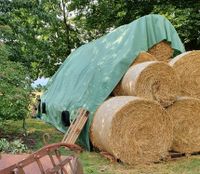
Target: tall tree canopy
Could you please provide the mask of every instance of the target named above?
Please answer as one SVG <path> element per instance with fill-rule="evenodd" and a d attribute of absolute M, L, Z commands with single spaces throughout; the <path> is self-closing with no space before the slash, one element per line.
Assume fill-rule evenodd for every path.
<path fill-rule="evenodd" d="M 109 31 L 110 29 L 115 28 L 121 25 L 129 23 L 138 18 L 145 15 L 150 14 L 159 14 L 163 15 L 170 20 L 175 27 L 179 34 L 187 49 L 200 49 L 200 1 L 190 0 L 185 1 L 171 0 L 123 0 L 113 1 L 115 0 L 87 1 L 79 2 L 79 4 L 77 0 L 73 0 L 71 6 L 71 7 L 79 11 L 77 18 L 77 26 L 81 18 L 86 22 L 81 23 L 81 27 L 88 31 L 90 35 L 90 39 L 98 37 Z"/>
<path fill-rule="evenodd" d="M 41 1 L 33 0 L 16 0 L 12 1 L 8 0 L 1 0 L 0 12 L 2 13 L 0 22 L 1 28 L 1 39 L 3 39 L 4 43 L 10 46 L 11 53 L 9 57 L 10 60 L 20 62 L 24 65 L 29 68 L 32 78 L 36 78 L 41 75 L 49 76 L 53 74 L 60 64 L 70 53 L 72 48 L 78 47 L 81 41 L 78 36 L 76 29 L 73 24 L 73 22 L 69 19 L 70 15 L 67 10 L 65 4 L 67 3 L 57 0 L 39 0 Z"/>
<path fill-rule="evenodd" d="M 187 49 L 200 49 L 200 1 L 190 0 L 186 1 L 170 0 L 96 0 L 14 0 L 0 0 L 0 36 L 4 43 L 10 47 L 9 60 L 13 61 L 20 62 L 29 69 L 32 78 L 34 79 L 41 75 L 48 76 L 52 76 L 59 66 L 71 52 L 74 49 L 87 42 L 97 38 L 117 27 L 121 25 L 126 24 L 142 16 L 153 13 L 164 15 L 170 20 L 177 30 Z"/>

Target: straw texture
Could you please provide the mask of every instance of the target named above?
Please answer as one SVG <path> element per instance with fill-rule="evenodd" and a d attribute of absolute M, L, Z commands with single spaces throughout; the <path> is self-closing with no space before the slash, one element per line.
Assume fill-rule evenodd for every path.
<path fill-rule="evenodd" d="M 133 66 L 137 64 L 149 61 L 154 61 L 156 60 L 155 56 L 154 56 L 147 52 L 140 52 L 140 53 L 130 66 Z M 113 91 L 113 94 L 114 96 L 123 95 L 123 91 L 121 89 L 121 80 L 117 85 Z"/>
<path fill-rule="evenodd" d="M 180 97 L 174 104 L 167 108 L 167 112 L 171 115 L 174 123 L 174 133 L 172 149 L 178 152 L 187 153 L 200 152 L 200 100 L 195 98 L 187 97 Z"/>
<path fill-rule="evenodd" d="M 181 95 L 184 96 L 190 96 L 200 98 L 200 50 L 195 50 L 197 51 L 191 51 L 181 54 L 170 61 L 169 64 L 173 67 L 177 74 L 180 80 L 181 90 Z"/>
<path fill-rule="evenodd" d="M 165 107 L 170 105 L 175 101 L 177 96 L 179 93 L 179 82 L 176 74 L 172 67 L 171 67 L 167 64 L 163 62 L 157 61 L 148 61 L 150 62 L 146 62 L 138 64 L 129 68 L 129 69 L 122 79 L 121 84 L 119 84 L 114 94 L 122 95 L 135 96 L 143 97 L 147 99 L 154 100 L 158 101 L 161 105 Z"/>
<path fill-rule="evenodd" d="M 147 52 L 141 52 L 134 61 L 131 66 L 133 65 L 137 65 L 136 64 L 148 61 L 152 61 L 156 60 L 155 56 L 154 56 Z"/>
<path fill-rule="evenodd" d="M 156 102 L 143 99 L 137 97 L 129 96 L 120 96 L 111 98 L 103 103 L 98 109 L 95 114 L 91 128 L 90 133 L 90 137 L 92 142 L 94 146 L 98 148 L 102 151 L 106 151 L 110 153 L 122 161 L 129 164 L 147 163 L 159 161 L 160 159 L 164 158 L 168 155 L 168 151 L 171 146 L 173 136 L 172 135 L 172 120 L 165 110 Z"/>
<path fill-rule="evenodd" d="M 173 55 L 173 50 L 169 43 L 165 41 L 162 41 L 158 43 L 148 50 L 149 53 L 156 57 L 156 59 L 160 61 L 164 61 L 167 62 L 169 58 L 170 59 Z"/>

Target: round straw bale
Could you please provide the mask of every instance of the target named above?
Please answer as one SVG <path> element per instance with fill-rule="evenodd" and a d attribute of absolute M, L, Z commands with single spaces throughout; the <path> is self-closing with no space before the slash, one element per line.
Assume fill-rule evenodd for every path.
<path fill-rule="evenodd" d="M 162 41 L 160 42 L 157 44 L 156 44 L 148 50 L 149 53 L 156 57 L 156 59 L 160 61 L 164 61 L 167 62 L 167 60 L 171 58 L 173 55 L 173 50 L 170 44 L 168 43 L 170 42 Z"/>
<path fill-rule="evenodd" d="M 139 54 L 131 65 L 131 66 L 136 64 L 148 61 L 152 61 L 156 60 L 155 56 L 154 56 L 147 52 L 140 52 L 140 54 Z"/>
<path fill-rule="evenodd" d="M 172 104 L 176 99 L 176 97 L 179 92 L 179 82 L 175 73 L 172 67 L 171 67 L 167 64 L 163 62 L 155 61 L 151 61 L 147 62 L 141 63 L 129 68 L 127 72 L 124 76 L 119 87 L 118 88 L 118 94 L 126 95 L 131 96 L 137 96 L 152 100 L 157 100 L 161 105 L 165 107 Z"/>
<path fill-rule="evenodd" d="M 181 92 L 180 90 L 182 96 L 190 96 L 200 98 L 200 56 L 200 50 L 195 50 L 197 51 L 191 51 L 184 53 L 181 54 L 170 61 L 169 64 L 173 67 L 177 74 L 180 80 L 181 90 Z"/>
<path fill-rule="evenodd" d="M 174 125 L 174 131 L 172 149 L 175 151 L 185 153 L 200 152 L 200 100 L 195 98 L 187 97 L 180 97 L 175 103 L 167 108 L 167 111 L 172 117 Z"/>
<path fill-rule="evenodd" d="M 102 151 L 106 151 L 113 155 L 115 158 L 119 159 L 123 162 L 130 164 L 134 164 L 155 162 L 160 160 L 168 155 L 168 151 L 171 146 L 173 136 L 172 133 L 172 120 L 165 110 L 160 106 L 157 102 L 144 99 L 138 97 L 128 96 L 120 96 L 111 98 L 103 103 L 98 109 L 95 114 L 92 124 L 90 132 L 90 137 L 93 145 Z"/>
<path fill-rule="evenodd" d="M 130 66 L 132 66 L 143 62 L 152 61 L 156 60 L 156 58 L 152 55 L 150 53 L 144 52 L 140 52 L 140 53 L 133 62 Z M 123 95 L 123 90 L 121 90 L 121 80 L 117 85 L 113 91 L 113 94 L 114 96 Z"/>

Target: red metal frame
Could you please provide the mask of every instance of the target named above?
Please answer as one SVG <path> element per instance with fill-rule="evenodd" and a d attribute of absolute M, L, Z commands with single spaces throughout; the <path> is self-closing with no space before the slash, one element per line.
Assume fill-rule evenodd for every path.
<path fill-rule="evenodd" d="M 25 174 L 24 167 L 31 164 L 32 163 L 36 162 L 42 174 L 55 174 L 53 173 L 59 174 L 59 172 L 66 174 L 75 174 L 77 173 L 73 170 L 78 166 L 73 166 L 75 161 L 79 160 L 74 156 L 73 155 L 65 157 L 65 159 L 63 159 L 61 158 L 61 154 L 59 153 L 59 149 L 63 147 L 74 151 L 77 152 L 78 152 L 82 151 L 82 147 L 81 149 L 78 145 L 72 144 L 60 143 L 56 143 L 54 144 L 47 145 L 32 154 L 31 153 L 28 157 L 21 161 L 4 169 L 0 170 L 0 173 L 3 174 Z M 44 169 L 40 160 L 42 157 L 47 156 L 45 155 L 49 156 L 53 166 L 53 168 L 45 170 Z M 54 153 L 56 157 L 59 162 L 57 165 L 55 161 L 54 160 L 53 155 Z M 67 169 L 66 167 L 67 165 Z"/>

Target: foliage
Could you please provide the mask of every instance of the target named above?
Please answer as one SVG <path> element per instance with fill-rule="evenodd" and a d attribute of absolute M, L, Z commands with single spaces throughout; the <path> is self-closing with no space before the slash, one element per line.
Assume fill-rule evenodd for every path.
<path fill-rule="evenodd" d="M 7 45 L 11 46 L 11 53 L 9 57 L 10 60 L 20 62 L 27 67 L 28 67 L 33 79 L 35 79 L 41 75 L 48 76 L 52 75 L 56 71 L 60 64 L 70 53 L 72 48 L 77 47 L 80 43 L 80 41 L 76 29 L 73 25 L 73 22 L 69 19 L 70 15 L 68 11 L 64 7 L 63 3 L 59 0 L 51 0 L 53 1 L 45 0 L 38 1 L 34 0 L 17 0 L 13 1 L 7 0 L 1 0 L 1 4 L 0 9 L 3 15 L 1 17 L 1 25 L 5 27 L 3 27 L 1 37 Z"/>
<path fill-rule="evenodd" d="M 12 1 L 8 0 L 0 0 L 0 10 L 1 14 L 0 19 L 0 36 L 4 43 L 10 47 L 9 54 L 9 60 L 17 62 L 20 62 L 28 68 L 32 79 L 35 79 L 39 76 L 49 76 L 53 75 L 59 66 L 72 51 L 81 45 L 99 37 L 119 26 L 129 23 L 138 18 L 145 15 L 154 13 L 164 15 L 170 20 L 177 30 L 187 49 L 200 49 L 200 8 L 200 1 L 188 0 L 189 1 L 167 0 L 120 0 L 116 1 L 112 0 L 53 0 L 16 0 Z"/>
<path fill-rule="evenodd" d="M 27 152 L 28 149 L 26 145 L 24 144 L 23 143 L 20 139 L 12 141 L 13 142 L 8 142 L 5 138 L 1 138 L 3 139 L 0 139 L 0 152 L 8 153 L 12 153 L 14 154 Z"/>
<path fill-rule="evenodd" d="M 148 14 L 159 14 L 163 15 L 170 20 L 175 27 L 179 34 L 187 49 L 200 49 L 200 35 L 199 37 L 200 29 L 200 1 L 189 0 L 187 1 L 169 0 L 165 1 L 161 0 L 120 0 L 116 1 L 103 0 L 99 1 L 86 1 L 82 3 L 76 1 L 72 1 L 71 8 L 75 9 L 79 11 L 76 18 L 76 25 L 78 26 L 80 22 L 80 19 L 82 19 L 81 27 L 85 29 L 89 36 L 89 41 L 103 35 L 113 29 L 121 25 L 129 23 L 138 18 Z"/>
<path fill-rule="evenodd" d="M 169 1 L 164 4 L 159 4 L 154 6 L 153 13 L 157 13 L 163 15 L 169 19 L 172 23 L 176 29 L 185 45 L 188 50 L 199 49 L 200 49 L 200 1 L 188 0 L 190 1 L 179 1 L 175 0 L 177 1 Z"/>
<path fill-rule="evenodd" d="M 4 46 L 0 46 L 0 121 L 12 119 L 13 120 L 24 120 L 26 117 L 28 112 L 29 98 L 29 84 L 30 84 L 26 69 L 19 63 L 15 63 L 11 61 L 7 60 L 8 52 L 8 48 L 7 48 L 3 45 Z"/>

